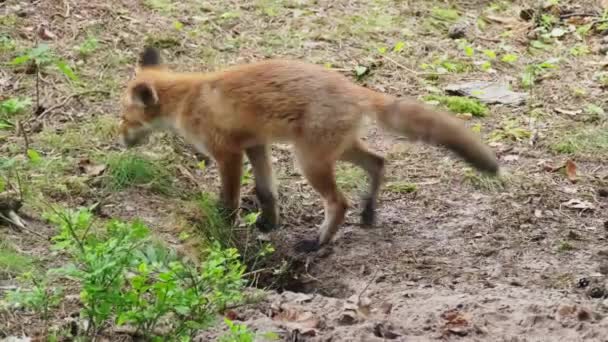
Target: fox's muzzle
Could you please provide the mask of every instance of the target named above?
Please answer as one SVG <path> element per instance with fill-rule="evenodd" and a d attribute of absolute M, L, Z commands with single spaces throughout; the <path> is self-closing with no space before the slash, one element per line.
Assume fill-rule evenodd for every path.
<path fill-rule="evenodd" d="M 123 146 L 127 148 L 131 148 L 142 144 L 147 142 L 147 131 L 144 127 L 140 126 L 135 127 L 124 121 L 120 125 L 119 133 L 120 131 L 120 140 Z"/>

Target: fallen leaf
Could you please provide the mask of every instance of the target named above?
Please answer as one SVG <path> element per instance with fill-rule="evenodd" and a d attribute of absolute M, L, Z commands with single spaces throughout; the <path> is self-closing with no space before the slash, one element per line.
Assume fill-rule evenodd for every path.
<path fill-rule="evenodd" d="M 225 317 L 232 321 L 234 321 L 238 319 L 238 315 L 235 311 L 231 310 L 230 310 L 226 312 L 225 313 Z"/>
<path fill-rule="evenodd" d="M 94 177 L 96 177 L 100 175 L 104 172 L 106 168 L 106 164 L 95 164 L 91 162 L 92 161 L 87 158 L 83 159 L 81 159 L 78 164 L 78 169 L 79 167 L 80 172 L 84 173 L 89 176 Z"/>
<path fill-rule="evenodd" d="M 568 201 L 561 204 L 566 207 L 571 209 L 586 210 L 593 210 L 596 208 L 595 207 L 591 202 L 578 199 L 572 199 Z"/>
<path fill-rule="evenodd" d="M 301 312 L 295 309 L 291 308 L 285 308 L 278 313 L 272 317 L 273 320 L 283 322 L 286 328 L 293 330 L 299 330 L 303 334 L 307 334 L 312 330 L 314 331 L 319 326 L 320 320 L 311 313 L 307 311 Z"/>
<path fill-rule="evenodd" d="M 576 164 L 573 161 L 569 160 L 567 160 L 565 166 L 565 170 L 567 177 L 570 181 L 574 183 L 577 179 L 577 174 L 576 176 L 577 170 Z"/>
<path fill-rule="evenodd" d="M 391 331 L 381 323 L 379 323 L 374 326 L 373 331 L 375 336 L 382 338 L 389 339 L 397 339 L 400 335 L 395 333 Z"/>
<path fill-rule="evenodd" d="M 384 314 L 390 314 L 392 310 L 393 304 L 389 302 L 384 302 L 380 307 L 380 311 Z"/>
<path fill-rule="evenodd" d="M 46 28 L 42 27 L 38 30 L 38 35 L 41 39 L 46 40 L 54 40 L 56 37 L 56 35 L 52 32 Z"/>

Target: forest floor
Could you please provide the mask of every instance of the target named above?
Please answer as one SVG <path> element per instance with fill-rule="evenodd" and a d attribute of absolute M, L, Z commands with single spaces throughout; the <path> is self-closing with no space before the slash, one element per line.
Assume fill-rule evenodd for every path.
<path fill-rule="evenodd" d="M 161 47 L 164 60 L 177 70 L 218 70 L 225 66 L 277 57 L 300 59 L 334 68 L 369 88 L 399 96 L 410 96 L 453 110 L 497 152 L 504 174 L 500 179 L 485 178 L 442 149 L 408 142 L 383 131 L 371 121 L 364 139 L 371 148 L 387 157 L 386 183 L 379 199 L 377 226 L 370 228 L 359 227 L 359 196 L 367 184 L 364 172 L 348 164 L 339 164 L 336 177 L 353 204 L 334 244 L 315 255 L 296 255 L 291 246 L 300 239 L 313 237 L 323 218 L 321 200 L 299 173 L 289 146 L 273 146 L 273 158 L 279 186 L 282 226 L 267 238 L 274 244 L 276 265 L 290 259 L 289 280 L 276 286 L 263 301 L 235 309 L 233 316 L 254 331 L 273 331 L 290 341 L 426 341 L 436 339 L 471 341 L 608 341 L 608 96 L 607 26 L 600 1 L 542 1 L 469 1 L 225 0 L 172 2 L 168 0 L 65 0 L 19 1 L 0 1 L 0 62 L 0 100 L 24 103 L 24 111 L 5 109 L 0 124 L 0 160 L 34 161 L 20 173 L 28 188 L 20 212 L 29 224 L 29 232 L 0 225 L 0 292 L 18 285 L 17 275 L 27 270 L 51 267 L 61 262 L 48 239 L 56 233 L 41 217 L 49 203 L 65 207 L 94 206 L 98 216 L 142 220 L 164 241 L 195 258 L 201 244 L 195 225 L 199 192 L 215 193 L 219 185 L 215 163 L 202 168 L 192 149 L 171 134 L 160 133 L 136 152 L 152 164 L 156 175 L 150 181 L 121 188 L 106 186 L 116 160 L 123 152 L 116 135 L 121 93 L 145 44 Z M 446 96 L 446 86 L 471 81 L 502 83 L 527 96 L 521 104 L 488 104 L 485 112 Z M 40 108 L 36 108 L 36 76 L 21 66 L 9 66 L 9 62 L 42 42 L 57 56 L 68 62 L 78 79 L 72 80 L 50 67 L 39 79 Z M 0 313 L 0 336 L 40 334 L 40 318 L 28 312 Z M 256 209 L 250 173 L 244 178 L 243 209 Z M 59 323 L 78 309 L 66 304 L 55 318 Z M 212 340 L 223 328 L 201 333 L 200 341 Z"/>

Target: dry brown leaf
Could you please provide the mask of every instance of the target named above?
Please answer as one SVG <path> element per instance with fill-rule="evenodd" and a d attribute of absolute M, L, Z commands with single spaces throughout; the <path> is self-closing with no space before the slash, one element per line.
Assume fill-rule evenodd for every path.
<path fill-rule="evenodd" d="M 41 39 L 46 40 L 54 40 L 56 37 L 56 35 L 48 29 L 43 27 L 41 27 L 38 31 L 38 35 Z"/>
<path fill-rule="evenodd" d="M 79 170 L 87 175 L 92 177 L 96 177 L 100 175 L 104 172 L 106 168 L 106 164 L 96 164 L 92 163 L 90 159 L 86 158 L 85 159 L 81 159 L 78 164 L 78 166 Z"/>
<path fill-rule="evenodd" d="M 291 308 L 286 308 L 272 317 L 273 320 L 278 321 L 285 323 L 286 327 L 293 330 L 297 329 L 304 333 L 311 330 L 315 330 L 319 326 L 320 320 L 316 317 L 312 313 L 307 311 L 301 312 L 295 309 Z"/>
<path fill-rule="evenodd" d="M 575 163 L 571 160 L 567 160 L 565 166 L 565 171 L 568 179 L 573 183 L 577 181 L 577 168 Z"/>

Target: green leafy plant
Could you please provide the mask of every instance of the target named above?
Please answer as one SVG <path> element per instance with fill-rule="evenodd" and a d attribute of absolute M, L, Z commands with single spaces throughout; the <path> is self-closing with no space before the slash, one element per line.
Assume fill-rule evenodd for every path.
<path fill-rule="evenodd" d="M 531 137 L 531 132 L 527 129 L 520 126 L 516 119 L 510 119 L 503 122 L 502 127 L 491 132 L 489 139 L 491 141 L 509 140 L 516 141 L 520 141 Z"/>
<path fill-rule="evenodd" d="M 96 51 L 99 47 L 99 42 L 97 38 L 93 36 L 88 36 L 84 42 L 76 47 L 76 49 L 79 55 L 84 58 L 90 55 Z"/>
<path fill-rule="evenodd" d="M 9 98 L 0 102 L 0 129 L 9 129 L 15 126 L 12 120 L 14 116 L 22 113 L 31 106 L 32 102 L 30 98 Z"/>
<path fill-rule="evenodd" d="M 250 331 L 246 325 L 242 324 L 237 324 L 228 318 L 224 318 L 224 323 L 228 326 L 229 330 L 227 333 L 221 336 L 218 341 L 221 342 L 251 342 L 256 341 L 256 337 L 259 335 L 266 341 L 274 341 L 279 340 L 279 336 L 275 333 L 271 332 L 264 333 L 264 334 L 256 334 Z"/>
<path fill-rule="evenodd" d="M 529 88 L 533 86 L 538 76 L 539 76 L 545 73 L 549 70 L 557 68 L 556 61 L 550 60 L 537 64 L 532 64 L 527 66 L 524 72 L 521 77 L 522 86 L 525 88 Z"/>
<path fill-rule="evenodd" d="M 227 318 L 224 318 L 224 322 L 229 328 L 229 333 L 224 335 L 220 337 L 219 342 L 253 342 L 255 338 L 255 334 L 248 330 L 247 326 L 242 324 L 236 324 L 232 321 Z"/>
<path fill-rule="evenodd" d="M 21 284 L 31 284 L 31 289 L 20 288 L 7 292 L 5 300 L 9 308 L 21 308 L 40 313 L 43 320 L 47 321 L 50 317 L 51 310 L 59 305 L 63 297 L 63 289 L 60 287 L 50 287 L 46 280 L 36 277 L 33 272 L 27 272 L 21 275 Z"/>
<path fill-rule="evenodd" d="M 74 264 L 53 271 L 55 275 L 65 276 L 77 281 L 81 287 L 80 299 L 82 304 L 81 316 L 88 321 L 88 330 L 82 334 L 86 336 L 95 336 L 112 320 L 118 325 L 127 324 L 136 327 L 136 335 L 142 335 L 147 341 L 161 338 L 157 329 L 160 324 L 169 329 L 167 335 L 181 340 L 191 338 L 197 330 L 209 327 L 214 321 L 216 313 L 223 311 L 229 305 L 237 304 L 243 300 L 242 288 L 246 282 L 242 279 L 245 268 L 240 262 L 236 249 L 225 249 L 217 242 L 210 244 L 204 261 L 200 267 L 180 259 L 175 252 L 152 240 L 148 228 L 139 221 L 128 223 L 112 220 L 101 230 L 93 224 L 91 212 L 87 209 L 57 210 L 45 214 L 45 218 L 58 227 L 59 233 L 53 238 L 54 248 L 69 255 Z"/>
<path fill-rule="evenodd" d="M 56 67 L 58 69 L 71 80 L 76 81 L 78 78 L 69 65 L 62 59 L 57 57 L 47 44 L 41 44 L 29 50 L 28 50 L 23 54 L 13 59 L 9 64 L 16 66 L 29 62 L 33 62 L 37 70 L 47 67 L 51 65 Z"/>

